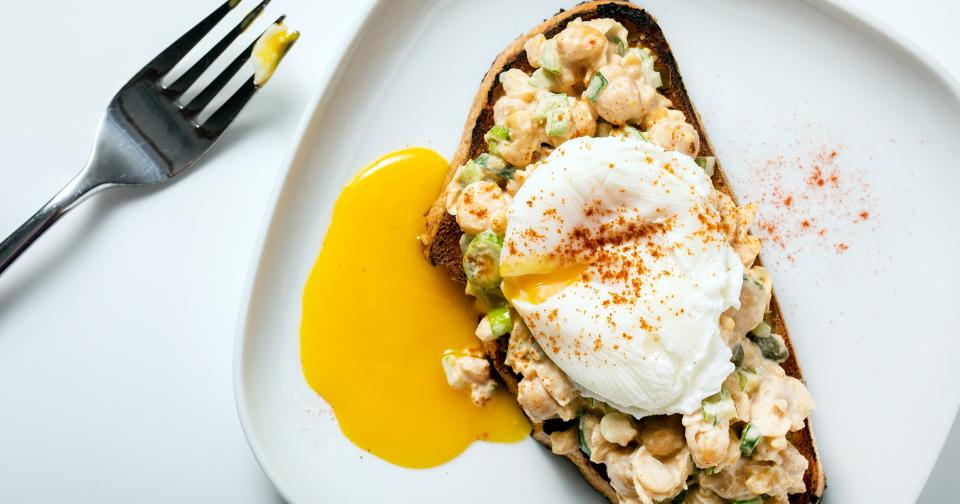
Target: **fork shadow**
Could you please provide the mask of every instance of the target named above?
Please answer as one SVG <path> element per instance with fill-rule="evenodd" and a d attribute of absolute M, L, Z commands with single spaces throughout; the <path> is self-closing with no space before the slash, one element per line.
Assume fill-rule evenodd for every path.
<path fill-rule="evenodd" d="M 105 189 L 80 205 L 81 211 L 73 211 L 62 217 L 62 221 L 73 221 L 70 226 L 55 225 L 48 233 L 67 232 L 56 250 L 46 250 L 40 256 L 29 261 L 20 260 L 13 264 L 0 279 L 0 321 L 22 303 L 29 298 L 32 290 L 46 284 L 73 265 L 78 252 L 99 239 L 103 228 L 113 213 L 133 201 L 149 197 L 170 185 L 182 183 L 195 172 L 204 168 L 207 163 L 202 160 L 193 167 L 174 179 L 157 185 L 145 187 L 117 187 Z M 225 144 L 238 134 L 242 135 L 250 126 L 237 124 L 233 134 L 223 139 Z M 213 148 L 219 150 L 230 145 L 218 145 Z M 211 159 L 215 159 L 215 152 L 211 152 Z M 23 256 L 31 255 L 29 249 Z"/>
<path fill-rule="evenodd" d="M 75 253 L 97 238 L 101 231 L 101 224 L 110 214 L 115 207 L 121 206 L 132 199 L 141 197 L 146 193 L 161 189 L 157 188 L 111 188 L 93 196 L 83 206 L 88 207 L 82 212 L 71 212 L 61 220 L 82 220 L 69 226 L 54 226 L 54 229 L 66 227 L 67 235 L 58 250 L 49 250 L 37 260 L 15 262 L 0 280 L 0 321 L 8 313 L 17 308 L 19 304 L 30 297 L 31 290 L 45 284 L 56 277 L 73 263 Z M 24 255 L 30 254 L 29 249 Z"/>

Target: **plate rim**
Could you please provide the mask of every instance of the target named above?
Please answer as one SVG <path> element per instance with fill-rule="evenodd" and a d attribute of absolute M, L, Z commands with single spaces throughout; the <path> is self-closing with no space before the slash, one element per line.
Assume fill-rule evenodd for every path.
<path fill-rule="evenodd" d="M 381 0 L 374 0 L 354 24 L 351 35 L 331 50 L 340 55 L 322 72 L 318 87 L 305 106 L 275 179 L 254 245 L 244 284 L 237 318 L 234 346 L 232 382 L 236 412 L 246 441 L 256 461 L 273 486 L 285 501 L 293 503 L 292 495 L 282 482 L 267 455 L 250 418 L 250 412 L 243 380 L 243 366 L 253 295 L 259 284 L 268 237 L 275 224 L 281 197 L 287 187 L 289 176 L 295 166 L 304 161 L 308 135 L 321 118 L 339 80 L 339 71 L 348 61 L 350 56 L 365 37 L 375 16 L 388 2 Z M 933 79 L 952 95 L 953 100 L 960 106 L 960 80 L 949 72 L 944 65 L 902 33 L 877 18 L 849 0 L 805 0 L 807 4 L 843 24 L 850 30 L 877 38 L 899 51 L 911 61 L 927 70 Z M 942 432 L 938 454 L 927 465 L 925 478 L 914 491 L 914 501 L 919 497 L 939 457 L 950 431 L 949 427 Z M 952 424 L 960 411 L 960 404 L 948 422 Z M 628 0 L 641 6 L 643 1 Z M 444 0 L 424 0 L 435 3 Z"/>

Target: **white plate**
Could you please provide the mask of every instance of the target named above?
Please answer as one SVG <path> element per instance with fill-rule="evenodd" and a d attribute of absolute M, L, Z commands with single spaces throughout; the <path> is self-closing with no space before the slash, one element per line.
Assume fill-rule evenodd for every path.
<path fill-rule="evenodd" d="M 658 17 L 681 65 L 686 85 L 741 200 L 758 200 L 778 187 L 798 197 L 791 209 L 767 201 L 763 210 L 794 234 L 783 249 L 769 242 L 764 248 L 810 389 L 817 401 L 815 428 L 828 478 L 829 502 L 906 502 L 917 497 L 960 403 L 955 357 L 960 351 L 955 285 L 960 285 L 958 171 L 955 146 L 960 136 L 960 102 L 957 84 L 913 49 L 841 7 L 817 2 L 750 0 L 650 1 L 643 4 Z M 296 148 L 274 197 L 274 211 L 262 236 L 262 249 L 251 277 L 237 345 L 235 386 L 239 413 L 252 450 L 281 493 L 291 502 L 416 501 L 423 502 L 602 502 L 567 464 L 529 440 L 513 445 L 477 443 L 453 462 L 428 471 L 397 468 L 363 452 L 344 438 L 326 404 L 304 383 L 298 356 L 301 291 L 323 239 L 338 190 L 355 171 L 379 155 L 407 145 L 424 145 L 450 156 L 457 143 L 475 89 L 494 56 L 516 36 L 569 2 L 411 0 L 378 4 L 361 27 L 329 85 L 306 114 Z M 839 155 L 824 170 L 839 172 L 840 189 L 808 187 L 805 181 L 818 156 L 836 149 Z M 800 228 L 802 217 L 815 217 L 813 229 L 827 229 L 825 238 Z M 784 179 L 757 176 L 759 169 L 778 166 L 777 153 Z M 855 222 L 861 209 L 871 212 L 867 222 Z"/>

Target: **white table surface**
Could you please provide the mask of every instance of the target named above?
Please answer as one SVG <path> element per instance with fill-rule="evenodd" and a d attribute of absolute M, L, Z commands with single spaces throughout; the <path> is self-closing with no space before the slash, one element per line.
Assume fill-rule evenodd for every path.
<path fill-rule="evenodd" d="M 291 25 L 305 33 L 265 92 L 256 98 L 212 153 L 188 176 L 159 190 L 115 190 L 97 196 L 67 216 L 0 280 L 0 502 L 210 502 L 259 503 L 280 501 L 247 447 L 235 413 L 232 388 L 233 346 L 241 293 L 269 197 L 301 113 L 372 0 L 344 1 L 277 0 L 268 9 L 266 19 L 286 11 Z M 0 6 L 8 23 L 0 33 L 0 96 L 4 96 L 0 122 L 0 235 L 11 232 L 74 174 L 88 154 L 94 129 L 104 106 L 118 86 L 171 39 L 213 8 L 214 3 L 176 0 L 157 3 L 110 0 L 41 4 L 6 0 Z M 960 13 L 960 2 L 917 0 L 908 7 L 896 0 L 855 0 L 867 12 L 909 37 L 960 78 L 960 44 L 955 25 Z M 932 503 L 960 501 L 960 426 L 957 422 L 920 501 Z"/>

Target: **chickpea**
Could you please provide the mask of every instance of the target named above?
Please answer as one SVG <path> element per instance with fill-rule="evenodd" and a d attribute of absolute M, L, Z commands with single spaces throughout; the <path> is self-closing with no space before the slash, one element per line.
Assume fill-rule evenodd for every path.
<path fill-rule="evenodd" d="M 504 195 L 502 190 L 492 181 L 479 181 L 471 184 L 465 188 L 459 196 L 456 203 L 456 220 L 463 231 L 470 234 L 478 234 L 490 227 L 491 221 L 495 214 L 509 205 L 510 197 Z"/>
<path fill-rule="evenodd" d="M 600 68 L 599 71 L 604 75 L 608 82 L 607 86 L 599 94 L 596 98 L 595 105 L 599 116 L 614 125 L 622 125 L 643 115 L 643 106 L 640 95 L 640 91 L 636 84 L 620 67 L 608 65 Z"/>
<path fill-rule="evenodd" d="M 674 455 L 682 449 L 684 445 L 683 428 L 680 415 L 672 415 L 668 416 L 654 416 L 644 418 L 640 436 L 641 442 L 654 457 L 666 457 Z"/>
<path fill-rule="evenodd" d="M 717 425 L 709 424 L 700 421 L 686 426 L 686 439 L 693 459 L 697 466 L 703 468 L 714 467 L 722 463 L 726 457 L 731 440 L 730 429 L 727 422 L 721 422 Z"/>
<path fill-rule="evenodd" d="M 603 438 L 612 443 L 615 443 L 621 446 L 625 446 L 631 442 L 636 436 L 637 432 L 633 425 L 633 423 L 627 415 L 619 412 L 612 412 L 602 416 L 600 424 L 600 431 Z"/>
<path fill-rule="evenodd" d="M 539 147 L 539 133 L 537 124 L 533 119 L 531 113 L 526 110 L 520 110 L 510 114 L 505 122 L 510 134 L 510 140 L 499 143 L 499 155 L 509 164 L 515 166 L 526 166 L 531 162 L 534 151 Z"/>
<path fill-rule="evenodd" d="M 588 62 L 596 59 L 605 53 L 608 43 L 605 36 L 594 27 L 582 23 L 580 24 L 571 24 L 556 36 L 557 48 L 562 61 L 577 62 Z"/>

